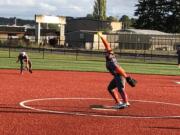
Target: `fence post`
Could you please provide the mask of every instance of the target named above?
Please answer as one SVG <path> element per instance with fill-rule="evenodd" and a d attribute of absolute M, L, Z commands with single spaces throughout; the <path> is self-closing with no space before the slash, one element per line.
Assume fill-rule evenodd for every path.
<path fill-rule="evenodd" d="M 43 58 L 44 60 L 44 55 L 45 51 L 44 53 L 45 49 L 43 45 Z"/>
<path fill-rule="evenodd" d="M 144 63 L 146 59 L 146 47 L 144 43 Z"/>
<path fill-rule="evenodd" d="M 153 55 L 152 46 L 151 48 L 151 61 L 152 63 Z"/>
<path fill-rule="evenodd" d="M 9 48 L 9 59 L 11 57 L 10 50 L 10 45 Z"/>
<path fill-rule="evenodd" d="M 76 62 L 78 59 L 78 49 L 76 49 Z"/>

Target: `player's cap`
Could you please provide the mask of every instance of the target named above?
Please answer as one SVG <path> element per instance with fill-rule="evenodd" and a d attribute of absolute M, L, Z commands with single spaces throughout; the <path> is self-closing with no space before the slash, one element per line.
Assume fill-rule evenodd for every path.
<path fill-rule="evenodd" d="M 26 54 L 27 53 L 23 51 L 19 53 L 22 55 L 25 56 Z"/>

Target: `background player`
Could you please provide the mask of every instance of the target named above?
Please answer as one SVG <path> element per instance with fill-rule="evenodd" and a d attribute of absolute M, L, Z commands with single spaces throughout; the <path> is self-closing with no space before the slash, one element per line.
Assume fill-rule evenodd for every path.
<path fill-rule="evenodd" d="M 18 58 L 16 62 L 20 62 L 20 73 L 22 74 L 23 73 L 24 65 L 25 63 L 25 67 L 31 74 L 32 72 L 32 65 L 30 60 L 26 52 L 23 51 L 19 53 Z"/>
<path fill-rule="evenodd" d="M 109 84 L 108 89 L 109 92 L 115 101 L 116 101 L 117 105 L 114 106 L 114 108 L 119 109 L 125 108 L 129 106 L 130 104 L 128 100 L 127 93 L 126 95 L 125 88 L 125 84 L 126 80 L 133 88 L 136 85 L 137 81 L 133 79 L 129 76 L 126 73 L 123 69 L 119 66 L 114 53 L 110 47 L 109 43 L 104 39 L 100 33 L 98 33 L 105 47 L 106 51 L 105 58 L 106 56 L 106 67 L 108 70 L 113 76 L 114 77 Z M 119 97 L 119 93 L 120 94 L 122 98 L 122 103 Z M 118 90 L 117 92 L 115 89 L 116 87 Z"/>

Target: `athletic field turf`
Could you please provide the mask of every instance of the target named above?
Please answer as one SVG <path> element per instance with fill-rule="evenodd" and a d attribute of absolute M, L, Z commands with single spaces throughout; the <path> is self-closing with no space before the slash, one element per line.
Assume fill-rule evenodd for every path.
<path fill-rule="evenodd" d="M 180 129 L 179 121 L 180 117 L 180 84 L 180 80 L 179 76 L 146 75 L 140 74 L 130 74 L 139 81 L 137 87 L 133 88 L 127 85 L 126 90 L 129 96 L 131 106 L 128 108 L 120 110 L 113 110 L 93 109 L 92 106 L 99 105 L 114 105 L 114 102 L 111 98 L 106 89 L 108 83 L 112 77 L 109 73 L 66 71 L 46 71 L 34 70 L 33 74 L 26 72 L 22 75 L 20 75 L 18 70 L 4 70 L 0 70 L 1 85 L 0 100 L 0 122 L 1 120 L 0 133 L 3 135 L 70 135 L 101 135 L 99 134 L 108 135 L 136 135 L 180 135 Z"/>
<path fill-rule="evenodd" d="M 67 57 L 59 55 L 59 59 L 54 59 L 51 55 L 43 60 L 37 53 L 37 56 L 31 55 L 33 66 L 33 75 L 26 71 L 21 76 L 19 73 L 19 64 L 15 63 L 17 54 L 16 53 L 10 58 L 0 56 L 0 77 L 1 81 L 0 104 L 0 122 L 1 120 L 0 133 L 3 135 L 93 135 L 164 135 L 180 135 L 180 126 L 179 122 L 180 116 L 180 71 L 175 64 L 165 63 L 131 62 L 125 60 L 121 61 L 123 68 L 134 78 L 139 82 L 135 88 L 126 85 L 126 90 L 130 100 L 131 106 L 125 109 L 118 110 L 101 108 L 101 106 L 110 106 L 114 105 L 114 102 L 106 90 L 108 84 L 112 77 L 105 69 L 105 63 L 103 59 L 99 60 L 89 60 L 79 57 L 78 58 L 69 56 Z"/>

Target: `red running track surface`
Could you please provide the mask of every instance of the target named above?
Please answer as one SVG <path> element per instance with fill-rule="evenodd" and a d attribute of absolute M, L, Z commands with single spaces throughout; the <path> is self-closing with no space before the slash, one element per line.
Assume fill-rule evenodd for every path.
<path fill-rule="evenodd" d="M 57 71 L 34 71 L 33 74 L 26 72 L 21 76 L 17 70 L 0 70 L 0 119 L 0 135 L 93 135 L 155 135 L 180 135 L 180 84 L 175 82 L 180 82 L 180 76 L 174 76 L 150 75 L 131 74 L 132 77 L 138 80 L 137 87 L 133 88 L 126 84 L 126 89 L 131 105 L 129 108 L 118 110 L 95 110 L 90 107 L 94 105 L 114 105 L 114 102 L 111 98 L 106 89 L 108 84 L 112 77 L 109 73 L 83 72 Z M 30 107 L 29 109 L 23 107 Z"/>

